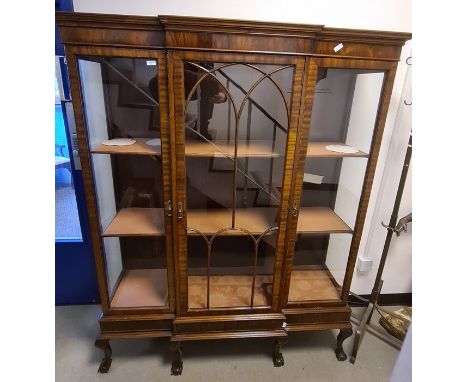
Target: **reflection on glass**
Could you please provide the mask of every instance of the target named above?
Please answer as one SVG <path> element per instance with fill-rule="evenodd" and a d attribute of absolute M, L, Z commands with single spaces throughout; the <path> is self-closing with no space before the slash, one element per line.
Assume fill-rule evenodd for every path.
<path fill-rule="evenodd" d="M 164 232 L 163 170 L 161 160 L 161 142 L 157 79 L 157 60 L 93 56 L 79 58 L 79 67 L 87 128 L 92 160 L 101 232 L 104 237 L 103 246 L 106 263 L 109 295 L 113 309 L 139 306 L 168 306 L 167 289 L 166 250 Z"/>
<path fill-rule="evenodd" d="M 313 107 L 298 223 L 298 234 L 296 238 L 294 259 L 289 292 L 289 302 L 337 300 L 341 300 L 341 287 L 345 274 L 349 251 L 367 165 L 367 159 L 370 148 L 377 115 L 384 76 L 383 72 L 347 69 L 319 68 Z"/>
<path fill-rule="evenodd" d="M 55 176 L 55 236 L 57 240 L 65 239 L 82 240 L 82 236 L 76 200 L 76 196 L 73 182 L 71 162 L 71 157 L 69 152 L 66 133 L 65 118 L 60 99 L 57 76 L 55 78 Z"/>
<path fill-rule="evenodd" d="M 186 149 L 188 257 L 188 271 L 189 309 L 205 309 L 264 306 L 270 306 L 277 228 L 277 217 L 280 198 L 288 129 L 290 97 L 294 68 L 290 66 L 230 63 L 184 62 L 184 80 Z"/>

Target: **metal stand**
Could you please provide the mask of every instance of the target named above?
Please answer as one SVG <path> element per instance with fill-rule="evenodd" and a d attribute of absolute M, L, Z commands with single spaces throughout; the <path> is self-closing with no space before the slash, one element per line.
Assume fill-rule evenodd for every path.
<path fill-rule="evenodd" d="M 412 136 L 410 135 L 409 141 L 403 166 L 396 197 L 390 221 L 388 225 L 382 224 L 387 230 L 387 234 L 385 243 L 379 265 L 378 271 L 375 280 L 373 289 L 369 300 L 361 298 L 353 293 L 350 293 L 359 299 L 364 301 L 368 304 L 364 314 L 361 318 L 355 335 L 352 353 L 349 361 L 354 364 L 357 354 L 360 345 L 366 332 L 369 327 L 375 330 L 370 322 L 374 311 L 376 309 L 397 317 L 399 319 L 403 319 L 399 316 L 395 316 L 392 312 L 386 311 L 378 305 L 378 299 L 383 283 L 382 277 L 390 245 L 394 232 L 398 237 L 402 231 L 406 232 L 408 223 L 412 221 L 412 213 L 402 218 L 397 222 L 399 209 L 402 197 L 407 175 L 412 153 Z M 401 347 L 401 341 L 393 339 L 386 341 L 394 346 Z"/>

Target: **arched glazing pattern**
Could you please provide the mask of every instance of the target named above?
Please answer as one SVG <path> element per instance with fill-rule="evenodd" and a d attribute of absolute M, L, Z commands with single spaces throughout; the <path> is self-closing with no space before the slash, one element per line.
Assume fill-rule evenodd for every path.
<path fill-rule="evenodd" d="M 290 110 L 294 66 L 237 63 L 185 62 L 183 68 L 185 109 L 185 147 L 187 211 L 188 309 L 216 309 L 271 306 L 271 293 L 274 269 L 279 210 L 287 136 L 289 130 Z"/>
<path fill-rule="evenodd" d="M 278 228 L 274 227 L 270 228 L 257 237 L 250 232 L 241 228 L 224 228 L 209 237 L 198 230 L 187 227 L 189 237 L 198 239 L 199 244 L 203 243 L 202 247 L 206 248 L 205 266 L 193 267 L 188 276 L 188 303 L 189 309 L 215 309 L 223 308 L 271 306 L 271 289 L 273 280 L 274 260 L 274 252 L 270 251 L 265 247 L 274 245 Z M 236 252 L 237 247 L 242 247 L 242 252 Z"/>

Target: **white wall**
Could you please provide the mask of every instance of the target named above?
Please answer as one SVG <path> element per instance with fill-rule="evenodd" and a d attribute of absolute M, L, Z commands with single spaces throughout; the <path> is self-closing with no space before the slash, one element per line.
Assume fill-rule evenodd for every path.
<path fill-rule="evenodd" d="M 411 32 L 411 0 L 358 0 L 346 2 L 336 0 L 322 1 L 300 0 L 278 1 L 256 0 L 258 1 L 242 0 L 233 2 L 173 0 L 164 2 L 152 0 L 74 0 L 74 8 L 76 12 L 87 12 L 144 15 L 161 15 L 165 14 L 243 19 L 314 24 L 322 24 L 332 27 L 368 29 Z M 412 42 L 408 42 L 402 50 L 402 60 L 397 71 L 394 88 L 391 100 L 378 164 L 376 169 L 375 182 L 369 204 L 368 221 L 375 230 L 379 218 L 384 215 L 387 220 L 389 215 L 384 214 L 385 210 L 391 210 L 394 196 L 386 189 L 379 194 L 380 185 L 391 141 L 394 148 L 406 145 L 408 136 L 403 133 L 392 136 L 403 90 L 406 68 L 404 61 L 410 54 Z M 383 244 L 378 232 L 372 233 L 368 242 L 369 225 L 364 230 L 360 253 L 366 248 L 364 256 L 374 259 L 374 267 L 371 272 L 357 275 L 353 281 L 352 289 L 358 293 L 370 293 L 377 265 Z M 385 276 L 384 293 L 395 293 L 411 291 L 410 283 L 401 283 L 401 275 L 409 272 L 407 265 L 393 260 L 393 255 L 389 254 L 388 271 Z M 392 150 L 389 161 L 396 164 L 401 158 L 401 150 Z M 379 216 L 373 217 L 378 195 L 380 206 L 377 210 Z M 404 132 L 408 128 L 400 128 Z M 383 193 L 389 197 L 383 198 Z M 387 171 L 394 170 L 387 167 Z M 396 176 L 394 171 L 390 171 Z"/>
<path fill-rule="evenodd" d="M 411 106 L 404 105 L 404 100 L 412 103 L 411 78 L 411 66 L 408 66 L 406 78 L 398 112 L 397 119 L 388 151 L 388 155 L 385 164 L 384 176 L 380 183 L 380 190 L 373 195 L 376 207 L 373 211 L 373 217 L 366 222 L 364 229 L 369 231 L 368 240 L 361 244 L 359 256 L 363 258 L 373 259 L 374 263 L 373 269 L 365 274 L 357 271 L 353 279 L 352 290 L 358 293 L 368 293 L 369 280 L 375 277 L 387 231 L 381 226 L 381 222 L 388 223 L 392 212 L 404 159 L 411 130 Z M 399 237 L 394 236 L 391 243 L 387 257 L 386 267 L 383 276 L 384 283 L 382 293 L 407 293 L 412 291 L 412 243 L 411 239 L 412 223 L 408 227 L 408 233 L 404 233 Z M 412 211 L 412 168 L 410 164 L 399 212 L 399 217 L 403 217 Z"/>
<path fill-rule="evenodd" d="M 339 0 L 318 1 L 310 0 L 293 0 L 287 1 L 269 0 L 241 0 L 226 2 L 222 2 L 214 0 L 189 1 L 183 0 L 161 1 L 153 0 L 74 0 L 74 11 L 79 12 L 89 12 L 139 15 L 176 15 L 233 18 L 268 21 L 290 22 L 316 24 L 337 27 L 402 31 L 407 32 L 411 31 L 411 2 L 407 0 L 356 0 L 351 2 Z"/>

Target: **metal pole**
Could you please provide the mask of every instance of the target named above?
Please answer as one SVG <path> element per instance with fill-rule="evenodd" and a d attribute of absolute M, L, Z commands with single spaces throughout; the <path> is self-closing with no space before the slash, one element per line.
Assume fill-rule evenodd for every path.
<path fill-rule="evenodd" d="M 273 172 L 274 160 L 274 156 L 273 154 L 275 149 L 276 141 L 276 131 L 277 125 L 278 124 L 274 123 L 273 128 L 272 147 L 272 155 L 270 159 L 270 166 L 269 183 L 269 187 L 270 197 L 272 192 L 273 186 Z"/>
<path fill-rule="evenodd" d="M 355 335 L 352 353 L 349 361 L 354 364 L 358 350 L 368 326 L 370 326 L 372 315 L 377 304 L 378 299 L 383 283 L 382 277 L 389 249 L 393 235 L 397 231 L 396 227 L 400 225 L 400 223 L 397 224 L 398 215 L 405 184 L 412 154 L 412 135 L 411 133 L 409 140 L 404 161 L 394 205 L 389 224 L 387 225 L 382 224 L 387 230 L 387 234 L 380 261 L 372 292 L 365 312 L 361 319 L 361 320 Z M 407 218 L 403 217 L 400 221 Z"/>
<path fill-rule="evenodd" d="M 228 145 L 230 143 L 231 135 L 231 102 L 228 102 L 228 128 L 227 137 L 227 141 Z M 228 78 L 226 88 L 229 91 L 230 80 Z"/>
<path fill-rule="evenodd" d="M 250 141 L 251 126 L 251 122 L 252 104 L 250 100 L 248 102 L 247 127 L 246 142 L 246 147 L 249 147 Z M 244 177 L 244 185 L 242 198 L 243 206 L 246 207 L 247 205 L 247 177 Z M 249 166 L 249 157 L 247 154 L 245 157 L 245 172 L 248 176 Z"/>
<path fill-rule="evenodd" d="M 384 269 L 388 252 L 390 245 L 397 223 L 398 215 L 405 184 L 410 163 L 412 154 L 412 136 L 410 133 L 410 136 L 403 166 L 395 201 L 390 221 L 387 227 L 387 235 L 379 265 L 379 266 L 371 296 L 371 302 L 375 303 L 377 301 L 377 297 L 379 289 L 379 285 Z"/>

